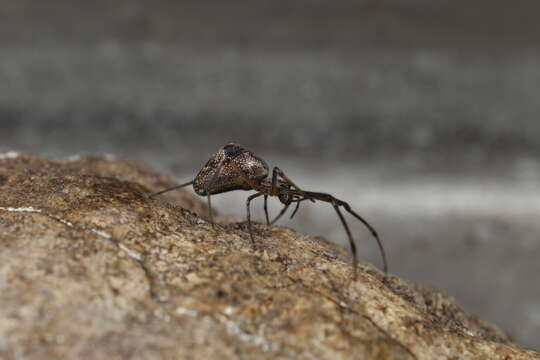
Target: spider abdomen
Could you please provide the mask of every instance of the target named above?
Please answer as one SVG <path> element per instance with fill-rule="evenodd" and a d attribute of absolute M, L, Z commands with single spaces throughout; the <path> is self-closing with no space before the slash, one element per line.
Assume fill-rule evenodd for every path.
<path fill-rule="evenodd" d="M 249 182 L 259 182 L 267 177 L 269 172 L 269 168 L 265 161 L 256 156 L 248 150 L 237 144 L 230 143 L 216 152 L 199 172 L 195 178 L 193 184 L 193 188 L 198 195 L 203 196 L 237 190 L 250 190 L 254 187 Z"/>

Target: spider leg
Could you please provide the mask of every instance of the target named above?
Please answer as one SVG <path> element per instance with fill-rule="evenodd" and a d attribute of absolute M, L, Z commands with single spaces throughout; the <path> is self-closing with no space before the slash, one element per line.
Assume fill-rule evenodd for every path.
<path fill-rule="evenodd" d="M 254 246 L 255 244 L 252 228 L 251 221 L 250 206 L 250 202 L 254 199 L 264 194 L 265 193 L 259 192 L 252 195 L 250 195 L 246 201 L 247 217 L 248 227 L 251 240 L 253 244 Z"/>
<path fill-rule="evenodd" d="M 282 209 L 278 215 L 270 222 L 270 225 L 272 225 L 279 220 L 287 210 L 289 208 L 290 204 L 286 204 Z"/>
<path fill-rule="evenodd" d="M 298 200 L 295 208 L 293 212 L 290 217 L 291 220 L 294 217 L 298 210 L 300 205 L 300 202 L 303 200 L 299 200 L 299 202 Z"/>
<path fill-rule="evenodd" d="M 364 224 L 369 230 L 376 241 L 382 258 L 383 264 L 384 273 L 388 273 L 388 268 L 386 254 L 383 246 L 379 236 L 376 230 L 362 217 L 353 210 L 351 208 L 349 204 L 338 199 L 340 205 L 344 207 L 347 212 L 348 212 Z"/>
<path fill-rule="evenodd" d="M 270 193 L 278 195 L 279 191 L 276 189 L 278 188 L 277 184 L 277 180 L 278 176 L 282 178 L 288 185 L 290 187 L 296 188 L 296 192 L 298 192 L 303 196 L 305 192 L 301 189 L 291 180 L 284 173 L 280 168 L 276 166 L 277 167 L 273 167 L 272 176 L 271 188 Z M 274 224 L 287 210 L 290 204 L 290 203 L 283 208 L 279 214 L 270 224 Z M 307 198 L 296 200 L 297 204 L 290 218 L 291 220 L 295 215 L 298 210 L 300 202 L 306 199 Z M 315 202 L 314 199 L 309 198 L 310 201 Z"/>
<path fill-rule="evenodd" d="M 270 225 L 268 210 L 267 204 L 268 200 L 268 196 L 266 193 L 264 196 L 264 208 L 265 216 L 267 224 L 268 225 Z"/>
<path fill-rule="evenodd" d="M 274 167 L 272 173 L 271 190 L 272 194 L 276 193 L 275 190 L 276 190 L 277 182 L 277 178 L 278 172 L 276 171 L 280 169 L 276 167 Z"/>
<path fill-rule="evenodd" d="M 185 187 L 194 183 L 193 179 L 192 181 L 179 185 L 168 188 L 165 189 L 158 192 L 153 193 L 148 196 L 151 198 L 152 198 L 158 195 L 171 191 Z"/>
<path fill-rule="evenodd" d="M 296 201 L 296 205 L 294 210 L 290 217 L 291 220 L 294 217 L 298 210 L 301 202 L 305 200 L 307 200 L 305 197 L 304 199 L 294 200 L 291 203 Z M 288 204 L 284 207 L 280 213 L 270 224 L 273 225 L 287 210 L 290 205 L 290 203 L 289 204 Z M 313 202 L 316 202 L 312 199 L 308 199 Z"/>
<path fill-rule="evenodd" d="M 215 225 L 213 217 L 213 213 L 211 203 L 211 196 L 208 192 L 207 198 L 208 210 L 209 219 L 213 227 L 215 228 Z"/>
<path fill-rule="evenodd" d="M 297 190 L 303 192 L 303 190 L 296 185 L 293 181 L 288 178 L 280 168 L 276 166 L 276 167 L 273 168 L 272 181 L 272 190 L 273 192 L 276 188 L 277 177 L 279 176 Z"/>
<path fill-rule="evenodd" d="M 354 280 L 356 280 L 357 274 L 357 269 L 358 265 L 357 254 L 356 244 L 355 244 L 350 230 L 347 223 L 340 210 L 338 205 L 334 203 L 335 204 L 332 204 L 346 231 L 350 245 L 353 256 L 353 276 Z"/>
<path fill-rule="evenodd" d="M 320 201 L 324 201 L 332 204 L 334 207 L 339 206 L 343 207 L 350 214 L 363 223 L 363 224 L 370 232 L 375 239 L 377 243 L 382 259 L 384 272 L 387 273 L 388 271 L 388 267 L 386 255 L 385 251 L 379 236 L 377 232 L 370 223 L 358 214 L 352 209 L 348 203 L 336 198 L 330 194 L 315 192 L 305 192 L 306 198 L 312 198 Z M 350 242 L 353 237 L 349 237 Z M 352 248 L 352 241 L 351 246 Z"/>
<path fill-rule="evenodd" d="M 269 191 L 268 187 L 263 185 L 260 181 L 258 181 L 251 179 L 233 163 L 232 163 L 238 172 L 239 176 L 254 190 L 258 191 L 257 193 L 250 196 L 247 200 L 247 218 L 250 235 L 251 239 L 254 243 L 250 218 L 250 201 L 259 196 L 264 195 L 264 207 L 267 224 L 270 225 L 267 207 L 267 199 L 269 195 Z"/>

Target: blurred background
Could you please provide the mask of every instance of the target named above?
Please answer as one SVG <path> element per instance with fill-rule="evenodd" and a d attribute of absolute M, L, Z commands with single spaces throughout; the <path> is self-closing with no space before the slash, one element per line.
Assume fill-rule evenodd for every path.
<path fill-rule="evenodd" d="M 406 279 L 436 287 L 457 298 L 464 308 L 502 327 L 523 344 L 540 351 L 540 221 L 540 119 L 540 29 L 538 1 L 466 0 L 234 0 L 148 1 L 0 0 L 0 151 L 19 150 L 52 157 L 91 153 L 109 153 L 142 160 L 182 181 L 191 180 L 212 153 L 230 141 L 242 143 L 273 165 L 279 165 L 298 185 L 310 190 L 328 192 L 346 200 L 380 231 L 388 253 L 391 272 Z M 292 222 L 284 218 L 279 223 L 347 246 L 346 236 L 334 212 L 323 204 L 306 204 Z M 244 218 L 246 193 L 235 192 L 214 197 L 213 202 L 221 213 Z M 376 245 L 360 223 L 351 220 L 362 258 L 380 266 Z M 262 221 L 262 203 L 256 202 L 257 215 Z M 280 204 L 273 202 L 270 207 L 276 214 Z"/>

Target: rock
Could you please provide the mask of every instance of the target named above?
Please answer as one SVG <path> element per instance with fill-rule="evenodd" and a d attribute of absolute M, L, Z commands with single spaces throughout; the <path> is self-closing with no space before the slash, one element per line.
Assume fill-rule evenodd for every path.
<path fill-rule="evenodd" d="M 170 178 L 133 162 L 93 157 L 55 161 L 20 155 L 0 158 L 0 359 L 424 359 L 540 359 L 540 354 L 522 348 L 499 329 L 462 311 L 452 299 L 434 290 L 408 283 L 360 261 L 357 282 L 350 281 L 352 272 L 350 257 L 344 249 L 323 240 L 280 227 L 255 224 L 257 247 L 252 247 L 245 223 L 223 223 L 214 227 L 193 212 L 207 214 L 204 203 L 185 190 L 155 199 L 147 198 L 148 193 L 172 185 Z"/>

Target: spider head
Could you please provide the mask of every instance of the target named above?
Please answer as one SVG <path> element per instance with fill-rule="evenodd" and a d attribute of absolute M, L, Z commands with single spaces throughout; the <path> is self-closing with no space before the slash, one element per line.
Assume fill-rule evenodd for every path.
<path fill-rule="evenodd" d="M 249 190 L 252 188 L 249 181 L 259 182 L 268 176 L 269 170 L 268 166 L 265 161 L 256 156 L 250 151 L 238 144 L 230 143 L 223 147 L 214 154 L 196 176 L 194 180 L 193 186 L 196 193 L 202 196 L 221 193 L 234 190 Z"/>

